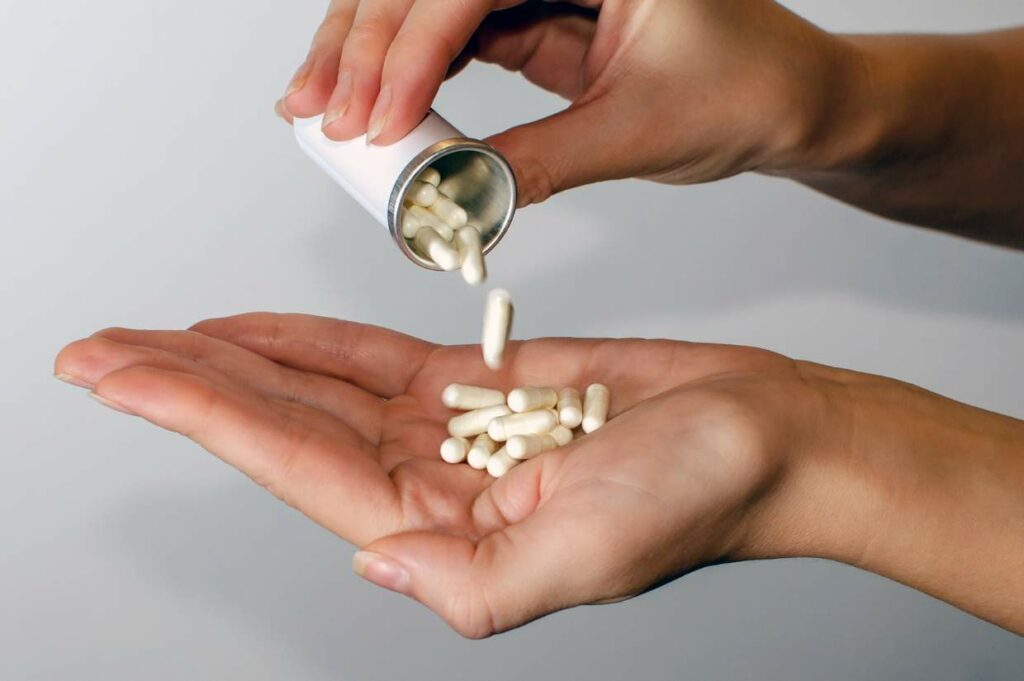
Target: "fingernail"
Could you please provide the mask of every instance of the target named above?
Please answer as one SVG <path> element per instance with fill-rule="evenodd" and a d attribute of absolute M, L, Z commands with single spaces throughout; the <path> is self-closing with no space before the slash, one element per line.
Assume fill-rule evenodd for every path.
<path fill-rule="evenodd" d="M 275 114 L 283 120 L 287 120 L 284 106 L 284 102 L 283 98 L 276 101 L 274 107 Z"/>
<path fill-rule="evenodd" d="M 88 395 L 107 407 L 125 414 L 133 415 L 131 411 L 119 404 L 94 392 L 90 392 Z"/>
<path fill-rule="evenodd" d="M 290 82 L 284 96 L 285 99 L 292 94 L 300 90 L 305 86 L 310 74 L 312 65 L 311 61 L 308 58 L 298 69 Z"/>
<path fill-rule="evenodd" d="M 322 123 L 322 129 L 326 129 L 331 124 L 342 117 L 348 109 L 351 97 L 353 85 L 353 78 L 351 72 L 346 71 L 339 76 L 336 87 L 335 100 L 332 107 L 325 113 Z"/>
<path fill-rule="evenodd" d="M 411 581 L 408 572 L 396 561 L 376 553 L 368 551 L 358 551 L 353 558 L 353 568 L 357 575 L 378 586 L 406 595 L 410 594 Z"/>
<path fill-rule="evenodd" d="M 385 85 L 380 91 L 378 97 L 370 115 L 366 137 L 366 144 L 371 144 L 384 128 L 390 111 L 391 99 L 391 90 L 390 85 Z"/>
<path fill-rule="evenodd" d="M 59 380 L 78 387 L 85 388 L 91 388 L 92 386 L 83 381 L 82 381 L 67 373 L 55 373 L 54 377 Z"/>

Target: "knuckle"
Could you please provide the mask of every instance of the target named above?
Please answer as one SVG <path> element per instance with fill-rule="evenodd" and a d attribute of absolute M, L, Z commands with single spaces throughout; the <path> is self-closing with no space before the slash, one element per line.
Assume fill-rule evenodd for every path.
<path fill-rule="evenodd" d="M 495 633 L 489 608 L 481 590 L 476 588 L 465 588 L 457 590 L 449 600 L 445 611 L 442 615 L 451 628 L 464 638 L 476 640 L 486 638 Z"/>
<path fill-rule="evenodd" d="M 382 52 L 390 41 L 383 27 L 379 22 L 367 21 L 356 24 L 352 27 L 345 41 L 345 55 L 351 58 L 356 55 L 360 55 L 368 51 Z"/>

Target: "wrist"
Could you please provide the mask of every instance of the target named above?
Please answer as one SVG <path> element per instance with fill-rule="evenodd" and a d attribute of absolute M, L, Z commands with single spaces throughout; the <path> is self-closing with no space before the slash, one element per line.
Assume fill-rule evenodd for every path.
<path fill-rule="evenodd" d="M 968 128 L 963 122 L 983 116 L 990 100 L 991 58 L 982 45 L 968 37 L 888 35 L 836 35 L 820 70 L 824 75 L 808 98 L 819 103 L 808 110 L 778 162 L 764 172 L 804 181 L 837 173 L 878 172 L 881 167 L 902 164 L 916 164 L 929 157 L 957 154 L 957 150 L 980 142 L 965 137 Z"/>
<path fill-rule="evenodd" d="M 821 409 L 809 411 L 802 444 L 795 448 L 776 489 L 756 512 L 743 558 L 818 557 L 850 564 L 907 584 L 1018 632 L 1024 628 L 1024 614 L 1012 605 L 1024 601 L 1024 422 L 964 405 L 895 380 L 811 365 L 801 365 L 820 399 Z"/>

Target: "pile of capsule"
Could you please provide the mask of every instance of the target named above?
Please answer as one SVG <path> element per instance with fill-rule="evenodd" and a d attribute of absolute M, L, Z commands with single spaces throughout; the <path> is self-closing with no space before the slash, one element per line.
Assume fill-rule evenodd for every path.
<path fill-rule="evenodd" d="M 483 256 L 480 229 L 469 222 L 467 211 L 438 189 L 442 178 L 436 168 L 427 168 L 412 182 L 406 193 L 401 219 L 402 235 L 421 256 L 433 262 L 444 271 L 460 270 L 465 281 L 472 285 L 479 285 L 487 277 Z"/>
<path fill-rule="evenodd" d="M 466 411 L 448 421 L 449 436 L 440 446 L 440 455 L 445 462 L 456 464 L 466 461 L 473 469 L 486 470 L 493 478 L 501 477 L 519 463 L 544 452 L 569 444 L 574 438 L 573 430 L 580 426 L 583 433 L 592 433 L 607 421 L 610 397 L 609 389 L 601 384 L 593 384 L 586 388 L 583 399 L 575 388 L 568 387 L 558 391 L 550 387 L 518 387 L 506 395 L 500 390 L 462 384 L 450 384 L 443 390 L 441 400 L 446 407 Z"/>

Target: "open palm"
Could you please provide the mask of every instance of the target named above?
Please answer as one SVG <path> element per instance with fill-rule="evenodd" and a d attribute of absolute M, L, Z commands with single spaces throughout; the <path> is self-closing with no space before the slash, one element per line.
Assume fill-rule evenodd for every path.
<path fill-rule="evenodd" d="M 89 388 L 106 404 L 190 437 L 326 528 L 361 547 L 356 569 L 371 580 L 416 598 L 439 613 L 461 634 L 477 637 L 508 629 L 563 607 L 626 597 L 702 563 L 737 555 L 744 540 L 746 508 L 770 483 L 782 460 L 781 443 L 795 447 L 785 415 L 767 414 L 783 392 L 801 393 L 804 383 L 794 361 L 755 349 L 662 341 L 545 339 L 510 344 L 506 369 L 494 373 L 483 365 L 478 346 L 441 347 L 381 328 L 311 316 L 257 313 L 199 323 L 189 331 L 106 330 L 66 347 L 56 360 L 58 376 Z M 611 421 L 599 431 L 520 465 L 499 481 L 467 466 L 444 464 L 437 452 L 452 413 L 439 402 L 442 388 L 453 381 L 508 389 L 522 385 L 577 386 L 601 381 L 612 389 Z"/>

